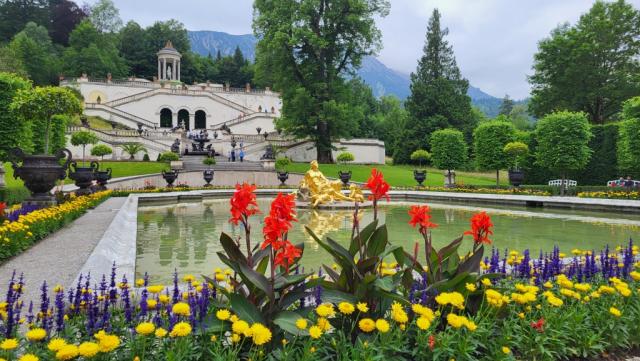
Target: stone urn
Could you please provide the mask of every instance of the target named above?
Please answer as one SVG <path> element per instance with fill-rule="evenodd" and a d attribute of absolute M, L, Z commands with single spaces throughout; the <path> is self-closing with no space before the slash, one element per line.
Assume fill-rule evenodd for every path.
<path fill-rule="evenodd" d="M 75 195 L 87 195 L 92 193 L 91 187 L 95 178 L 95 172 L 97 169 L 97 163 L 92 162 L 89 167 L 79 167 L 75 161 L 70 164 L 68 177 L 76 182 L 74 183 L 79 189 L 75 191 Z"/>
<path fill-rule="evenodd" d="M 344 187 L 348 187 L 348 185 L 352 175 L 352 171 L 348 170 L 350 171 L 345 172 L 339 171 L 338 173 L 339 177 L 342 182 Z"/>
<path fill-rule="evenodd" d="M 174 170 L 166 171 L 162 170 L 162 176 L 167 183 L 167 187 L 171 188 L 178 177 L 178 170 Z"/>
<path fill-rule="evenodd" d="M 278 179 L 281 183 L 281 186 L 285 186 L 286 184 L 286 182 L 289 176 L 288 172 L 282 172 L 278 171 L 277 174 Z"/>
<path fill-rule="evenodd" d="M 515 187 L 518 187 L 523 183 L 524 179 L 524 172 L 521 170 L 513 170 L 511 169 L 508 171 L 509 183 Z"/>
<path fill-rule="evenodd" d="M 55 187 L 56 181 L 65 179 L 67 170 L 72 158 L 71 152 L 67 149 L 60 149 L 53 155 L 26 155 L 20 148 L 15 148 L 10 153 L 11 161 L 14 172 L 14 178 L 18 178 L 22 179 L 26 187 L 31 193 L 31 198 L 25 200 L 26 204 L 30 204 L 42 206 L 46 206 L 55 204 L 55 197 L 49 192 Z"/>
<path fill-rule="evenodd" d="M 419 171 L 421 170 L 415 170 L 413 171 L 414 179 L 418 184 L 419 186 L 423 186 L 423 183 L 426 179 L 427 175 L 427 171 L 425 170 Z"/>
<path fill-rule="evenodd" d="M 208 169 L 203 171 L 203 177 L 205 181 L 206 182 L 205 187 L 212 187 L 211 182 L 213 181 L 214 177 L 214 170 L 210 169 Z"/>
<path fill-rule="evenodd" d="M 99 163 L 95 161 L 93 161 L 92 163 L 91 161 L 92 167 L 95 163 L 95 169 L 96 169 L 94 173 L 97 184 L 96 190 L 101 191 L 107 190 L 106 186 L 108 182 L 112 177 L 112 169 L 110 168 L 105 169 L 107 170 L 99 170 Z"/>

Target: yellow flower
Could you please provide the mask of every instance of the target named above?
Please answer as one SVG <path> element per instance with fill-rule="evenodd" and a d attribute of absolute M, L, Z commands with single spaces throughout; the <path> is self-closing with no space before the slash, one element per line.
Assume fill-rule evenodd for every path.
<path fill-rule="evenodd" d="M 307 328 L 307 320 L 303 318 L 298 318 L 300 319 L 297 319 L 295 324 L 298 329 L 303 330 Z"/>
<path fill-rule="evenodd" d="M 368 333 L 373 331 L 374 330 L 376 326 L 375 321 L 369 318 L 365 318 L 361 320 L 360 320 L 358 324 L 359 328 L 364 332 Z"/>
<path fill-rule="evenodd" d="M 492 286 L 492 285 L 491 281 L 487 278 L 483 278 L 481 281 L 481 282 L 485 287 L 489 287 Z"/>
<path fill-rule="evenodd" d="M 241 338 L 240 339 L 240 335 L 233 333 L 231 339 L 232 343 L 237 343 L 239 342 Z"/>
<path fill-rule="evenodd" d="M 90 358 L 96 355 L 99 351 L 99 346 L 97 343 L 91 342 L 84 342 L 78 346 L 78 351 L 81 357 Z"/>
<path fill-rule="evenodd" d="M 100 350 L 100 352 L 105 353 L 111 352 L 112 351 L 116 349 L 120 344 L 120 339 L 115 335 L 111 335 L 103 334 L 99 339 L 98 337 L 99 342 L 98 343 Z"/>
<path fill-rule="evenodd" d="M 240 320 L 240 318 L 236 315 L 231 315 L 231 317 L 229 319 L 230 322 L 233 323 Z"/>
<path fill-rule="evenodd" d="M 363 302 L 358 302 L 360 303 L 357 303 L 356 307 L 359 311 L 364 313 L 368 312 L 369 309 L 367 303 Z"/>
<path fill-rule="evenodd" d="M 234 333 L 243 334 L 250 328 L 249 324 L 245 321 L 242 320 L 238 320 L 232 324 L 232 330 Z"/>
<path fill-rule="evenodd" d="M 502 348 L 502 352 L 505 354 L 510 354 L 511 352 L 510 348 L 506 346 L 503 346 Z"/>
<path fill-rule="evenodd" d="M 144 281 L 145 283 L 144 279 L 138 279 L 135 281 L 135 285 L 138 287 L 143 287 L 144 285 Z"/>
<path fill-rule="evenodd" d="M 171 338 L 172 337 L 183 337 L 187 336 L 191 333 L 192 329 L 191 325 L 189 323 L 185 322 L 180 322 L 175 325 L 170 333 Z"/>
<path fill-rule="evenodd" d="M 609 310 L 609 311 L 612 315 L 616 317 L 620 317 L 622 314 L 620 310 L 614 307 L 611 307 Z"/>
<path fill-rule="evenodd" d="M 138 334 L 144 335 L 148 335 L 154 332 L 155 330 L 155 325 L 152 323 L 148 322 L 144 322 L 139 324 L 138 324 L 135 329 Z"/>
<path fill-rule="evenodd" d="M 59 350 L 58 350 L 55 356 L 57 360 L 70 360 L 78 356 L 79 352 L 78 347 L 74 345 L 69 345 L 69 344 L 64 346 Z"/>
<path fill-rule="evenodd" d="M 352 314 L 355 310 L 355 309 L 354 305 L 348 302 L 341 302 L 340 304 L 339 302 L 338 308 L 340 312 L 346 315 L 348 315 Z"/>
<path fill-rule="evenodd" d="M 163 285 L 154 285 L 152 286 L 148 286 L 147 289 L 148 292 L 153 294 L 157 294 L 163 291 L 164 287 Z M 166 296 L 165 294 L 164 296 Z"/>
<path fill-rule="evenodd" d="M 423 306 L 419 304 L 413 304 L 412 307 L 413 312 L 416 314 L 426 318 L 429 322 L 432 322 L 435 317 L 433 310 L 427 307 Z"/>
<path fill-rule="evenodd" d="M 26 354 L 22 356 L 17 360 L 20 361 L 39 361 L 39 357 L 33 354 Z"/>
<path fill-rule="evenodd" d="M 319 317 L 316 324 L 319 327 L 324 331 L 327 331 L 331 329 L 331 325 L 327 318 L 321 317 Z"/>
<path fill-rule="evenodd" d="M 188 283 L 195 281 L 195 276 L 191 275 L 193 274 L 188 274 L 183 277 L 183 280 Z"/>
<path fill-rule="evenodd" d="M 168 304 L 170 300 L 169 296 L 164 294 L 158 296 L 159 301 L 163 304 Z"/>
<path fill-rule="evenodd" d="M 220 320 L 224 321 L 229 319 L 231 316 L 231 314 L 229 310 L 225 309 L 221 309 L 216 312 L 216 317 Z"/>
<path fill-rule="evenodd" d="M 309 334 L 311 338 L 316 339 L 320 338 L 322 334 L 322 330 L 317 326 L 311 326 L 309 329 Z"/>
<path fill-rule="evenodd" d="M 635 271 L 631 271 L 629 275 L 631 276 L 634 281 L 640 281 L 640 272 Z"/>
<path fill-rule="evenodd" d="M 424 316 L 421 316 L 417 318 L 416 323 L 417 327 L 422 330 L 426 330 L 430 327 L 431 323 L 431 322 L 428 318 Z"/>
<path fill-rule="evenodd" d="M 391 307 L 391 316 L 395 322 L 400 323 L 404 323 L 408 322 L 408 316 L 404 310 L 404 309 L 401 304 L 397 303 L 399 302 L 394 302 Z"/>
<path fill-rule="evenodd" d="M 187 303 L 181 302 L 177 302 L 179 303 L 174 304 L 172 308 L 172 313 L 179 315 L 185 316 L 186 317 L 190 315 L 190 307 Z"/>
<path fill-rule="evenodd" d="M 41 328 L 35 328 L 28 331 L 27 331 L 25 335 L 28 340 L 33 341 L 39 341 L 44 339 L 47 335 L 46 330 L 45 330 Z"/>
<path fill-rule="evenodd" d="M 210 340 L 212 342 L 216 342 L 217 340 L 217 336 L 215 335 L 211 335 Z"/>
<path fill-rule="evenodd" d="M 157 301 L 155 300 L 147 300 L 147 308 L 151 310 L 152 310 L 156 309 L 157 305 Z"/>
<path fill-rule="evenodd" d="M 544 283 L 543 286 L 548 289 L 553 288 L 553 284 L 549 281 L 548 281 Z"/>
<path fill-rule="evenodd" d="M 376 329 L 381 333 L 385 333 L 389 331 L 390 327 L 389 323 L 384 319 L 377 319 L 375 323 Z"/>
<path fill-rule="evenodd" d="M 7 339 L 3 340 L 0 344 L 0 349 L 5 350 L 5 351 L 12 350 L 18 347 L 18 343 L 17 339 L 13 338 L 11 339 Z"/>
<path fill-rule="evenodd" d="M 521 312 L 517 314 L 519 315 L 517 316 L 521 319 L 524 319 L 525 318 L 525 314 L 523 312 Z"/>
<path fill-rule="evenodd" d="M 444 306 L 449 304 L 460 309 L 464 309 L 464 298 L 461 293 L 455 292 L 444 292 L 436 296 L 436 302 L 440 305 Z"/>
<path fill-rule="evenodd" d="M 316 307 L 316 313 L 321 317 L 328 317 L 333 316 L 335 312 L 332 304 L 325 303 Z"/>
<path fill-rule="evenodd" d="M 464 324 L 464 316 L 459 316 L 451 313 L 447 315 L 447 321 L 449 325 L 455 328 L 459 328 L 463 326 Z"/>
<path fill-rule="evenodd" d="M 162 338 L 166 336 L 168 332 L 166 329 L 162 328 L 157 328 L 155 332 L 155 336 L 158 338 Z"/>
<path fill-rule="evenodd" d="M 61 338 L 54 338 L 49 341 L 47 348 L 51 351 L 58 351 L 59 349 L 67 344 L 65 340 Z"/>
<path fill-rule="evenodd" d="M 477 289 L 476 285 L 472 283 L 466 283 L 465 286 L 466 289 L 471 292 L 475 292 Z"/>
<path fill-rule="evenodd" d="M 272 333 L 268 328 L 263 325 L 259 323 L 255 323 L 251 326 L 252 336 L 254 344 L 259 346 L 264 344 L 270 341 L 272 337 Z"/>

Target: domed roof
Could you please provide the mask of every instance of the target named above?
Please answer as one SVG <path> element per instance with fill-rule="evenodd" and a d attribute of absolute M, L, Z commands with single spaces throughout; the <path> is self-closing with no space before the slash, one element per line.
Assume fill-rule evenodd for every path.
<path fill-rule="evenodd" d="M 181 57 L 181 55 L 173 46 L 172 41 L 168 40 L 163 48 L 158 51 L 157 55 L 172 55 L 176 56 Z"/>

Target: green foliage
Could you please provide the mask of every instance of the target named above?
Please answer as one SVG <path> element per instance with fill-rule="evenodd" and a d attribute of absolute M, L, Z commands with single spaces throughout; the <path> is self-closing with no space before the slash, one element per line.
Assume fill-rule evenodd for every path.
<path fill-rule="evenodd" d="M 402 105 L 401 101 L 393 95 L 389 96 L 383 96 L 376 100 L 376 112 L 372 116 L 373 129 L 375 130 L 374 138 L 384 141 L 385 145 L 385 153 L 390 156 L 394 154 L 398 148 L 403 147 L 403 130 L 407 122 L 408 114 Z"/>
<path fill-rule="evenodd" d="M 71 122 L 71 118 L 67 115 L 53 115 L 52 118 L 51 130 L 50 139 L 50 149 L 53 154 L 58 150 L 67 147 L 67 142 L 66 131 L 68 126 Z M 44 152 L 44 144 L 43 139 L 33 139 L 34 147 L 34 151 L 41 153 Z M 37 133 L 36 131 L 32 131 L 33 134 Z M 34 127 L 36 124 L 34 121 Z"/>
<path fill-rule="evenodd" d="M 502 102 L 499 108 L 499 115 L 503 115 L 508 116 L 510 115 L 515 105 L 515 102 L 510 98 L 508 94 L 506 94 L 504 98 L 503 97 Z"/>
<path fill-rule="evenodd" d="M 397 149 L 394 155 L 394 163 L 409 163 L 411 153 L 417 149 L 426 149 L 429 143 L 429 136 L 438 129 L 455 128 L 463 132 L 467 140 L 471 140 L 471 135 L 477 120 L 472 111 L 470 99 L 467 94 L 468 86 L 468 81 L 462 77 L 456 63 L 452 47 L 445 39 L 449 29 L 441 28 L 439 11 L 435 8 L 429 21 L 423 55 L 419 62 L 416 72 L 411 74 L 411 94 L 405 103 L 409 116 L 402 138 L 403 145 Z"/>
<path fill-rule="evenodd" d="M 534 58 L 534 74 L 528 79 L 532 85 L 532 96 L 530 108 L 536 116 L 540 117 L 548 113 L 562 109 L 587 112 L 590 120 L 595 123 L 603 123 L 620 111 L 622 102 L 628 98 L 640 93 L 640 80 L 637 76 L 640 71 L 640 63 L 636 60 L 640 50 L 640 44 L 637 40 L 640 36 L 640 12 L 631 4 L 621 0 L 613 2 L 596 1 L 588 13 L 582 15 L 575 26 L 564 24 L 553 30 L 550 37 L 539 42 L 539 49 Z"/>
<path fill-rule="evenodd" d="M 126 143 L 121 146 L 124 152 L 130 155 L 130 159 L 134 159 L 136 154 L 140 152 L 145 152 L 146 154 L 146 149 L 142 144 L 138 143 Z M 163 156 L 159 155 L 158 160 L 160 161 L 162 157 Z"/>
<path fill-rule="evenodd" d="M 89 19 L 96 29 L 103 33 L 115 33 L 122 28 L 122 21 L 119 15 L 119 11 L 111 0 L 100 0 L 90 7 Z"/>
<path fill-rule="evenodd" d="M 179 160 L 179 155 L 173 152 L 169 152 L 171 151 L 167 152 L 163 152 L 160 156 L 158 160 L 162 162 L 168 162 L 175 161 Z"/>
<path fill-rule="evenodd" d="M 101 161 L 104 157 L 106 155 L 112 154 L 113 151 L 111 147 L 110 147 L 105 144 L 99 144 L 91 148 L 91 155 L 101 157 Z"/>
<path fill-rule="evenodd" d="M 640 176 L 640 118 L 633 118 L 621 122 L 618 145 L 618 160 L 621 173 L 632 175 L 636 177 Z"/>
<path fill-rule="evenodd" d="M 311 0 L 293 1 L 289 0 L 276 2 L 265 0 L 254 1 L 254 32 L 259 41 L 257 47 L 257 78 L 272 80 L 274 88 L 281 92 L 283 103 L 282 116 L 276 125 L 287 133 L 300 137 L 309 137 L 314 141 L 318 154 L 317 159 L 322 163 L 331 162 L 332 140 L 349 134 L 355 125 L 350 121 L 355 110 L 348 105 L 348 92 L 345 86 L 344 75 L 359 66 L 364 56 L 374 54 L 380 46 L 381 34 L 375 25 L 374 18 L 386 15 L 389 5 L 387 0 L 337 0 L 332 2 L 330 9 L 343 9 L 339 11 L 324 11 L 324 4 Z"/>
<path fill-rule="evenodd" d="M 411 154 L 410 159 L 415 162 L 418 162 L 420 167 L 422 166 L 422 162 L 426 162 L 431 158 L 431 154 L 425 150 L 421 149 L 417 149 Z"/>
<path fill-rule="evenodd" d="M 120 56 L 113 37 L 102 33 L 89 21 L 85 20 L 78 25 L 70 35 L 69 40 L 70 46 L 64 50 L 64 66 L 65 72 L 78 76 L 85 73 L 95 77 L 106 77 L 110 72 L 114 78 L 121 77 L 128 75 L 128 71 L 125 60 Z"/>
<path fill-rule="evenodd" d="M 143 157 L 142 161 L 145 162 L 149 162 L 150 160 L 150 158 L 148 154 L 149 153 L 145 153 L 143 156 Z"/>
<path fill-rule="evenodd" d="M 565 180 L 567 171 L 583 169 L 587 164 L 591 155 L 592 151 L 588 146 L 589 140 L 593 137 L 587 117 L 585 113 L 563 111 L 550 114 L 546 116 L 537 123 L 536 136 L 538 144 L 536 151 L 536 159 L 538 164 L 552 171 L 560 172 Z"/>
<path fill-rule="evenodd" d="M 278 157 L 275 162 L 275 166 L 276 170 L 282 171 L 286 170 L 286 169 L 291 163 L 290 159 L 286 157 Z"/>
<path fill-rule="evenodd" d="M 525 143 L 518 141 L 508 143 L 504 146 L 503 151 L 507 156 L 511 157 L 510 161 L 511 165 L 513 165 L 516 170 L 518 170 L 518 164 L 521 159 L 529 153 L 529 147 Z"/>
<path fill-rule="evenodd" d="M 60 68 L 59 58 L 57 53 L 49 36 L 47 29 L 34 23 L 30 22 L 26 26 L 21 32 L 15 35 L 9 46 L 13 54 L 20 62 L 35 84 L 40 85 L 50 85 L 56 83 Z"/>
<path fill-rule="evenodd" d="M 494 170 L 498 171 L 505 168 L 509 165 L 509 160 L 504 157 L 503 151 L 506 144 L 513 141 L 515 133 L 515 127 L 509 122 L 497 120 L 481 123 L 474 131 L 474 153 L 477 166 L 482 170 Z M 499 185 L 499 176 L 497 176 L 496 181 Z"/>
<path fill-rule="evenodd" d="M 203 164 L 208 165 L 215 165 L 216 163 L 216 161 L 214 157 L 207 157 L 203 160 Z"/>
<path fill-rule="evenodd" d="M 636 119 L 640 119 L 640 96 L 636 96 L 627 100 L 623 103 L 622 118 L 624 120 Z"/>
<path fill-rule="evenodd" d="M 431 159 L 434 166 L 440 169 L 452 170 L 463 166 L 467 158 L 467 146 L 462 132 L 455 129 L 443 129 L 435 131 L 432 135 L 430 140 L 431 150 Z"/>
<path fill-rule="evenodd" d="M 52 117 L 55 115 L 66 115 L 70 116 L 79 114 L 81 111 L 81 104 L 72 91 L 66 88 L 56 87 L 35 87 L 37 88 L 19 90 L 13 99 L 10 107 L 11 111 L 20 116 L 22 120 L 32 122 L 33 126 L 32 128 L 34 139 L 44 139 L 44 146 L 43 150 L 45 154 L 49 154 L 50 134 L 51 123 L 57 119 Z M 43 123 L 41 128 L 39 122 Z"/>
<path fill-rule="evenodd" d="M 31 142 L 29 138 L 29 130 L 25 123 L 17 120 L 13 112 L 9 109 L 12 99 L 19 90 L 25 90 L 30 89 L 31 85 L 28 81 L 14 74 L 0 72 L 0 161 L 7 161 L 7 152 L 13 148 L 19 146 L 30 150 L 31 146 Z"/>
<path fill-rule="evenodd" d="M 90 145 L 96 144 L 99 140 L 97 136 L 93 132 L 85 131 L 78 131 L 80 132 L 73 133 L 70 140 L 71 144 L 75 146 L 82 146 L 83 150 L 83 163 L 85 158 L 85 149 L 87 145 L 92 144 Z"/>
<path fill-rule="evenodd" d="M 337 162 L 345 164 L 346 163 L 351 162 L 355 160 L 355 158 L 353 154 L 349 152 L 342 152 L 338 154 L 337 158 Z"/>

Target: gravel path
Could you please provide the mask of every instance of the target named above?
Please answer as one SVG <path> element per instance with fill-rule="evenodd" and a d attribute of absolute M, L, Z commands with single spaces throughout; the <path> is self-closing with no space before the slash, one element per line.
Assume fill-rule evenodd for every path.
<path fill-rule="evenodd" d="M 0 301 L 4 300 L 4 295 L 13 271 L 16 270 L 17 275 L 23 272 L 26 284 L 23 298 L 28 305 L 28 300 L 33 300 L 35 305 L 39 305 L 40 288 L 45 279 L 50 288 L 58 284 L 66 287 L 74 280 L 81 268 L 126 199 L 122 197 L 112 197 L 62 229 L 40 241 L 31 248 L 6 262 L 0 266 Z"/>

